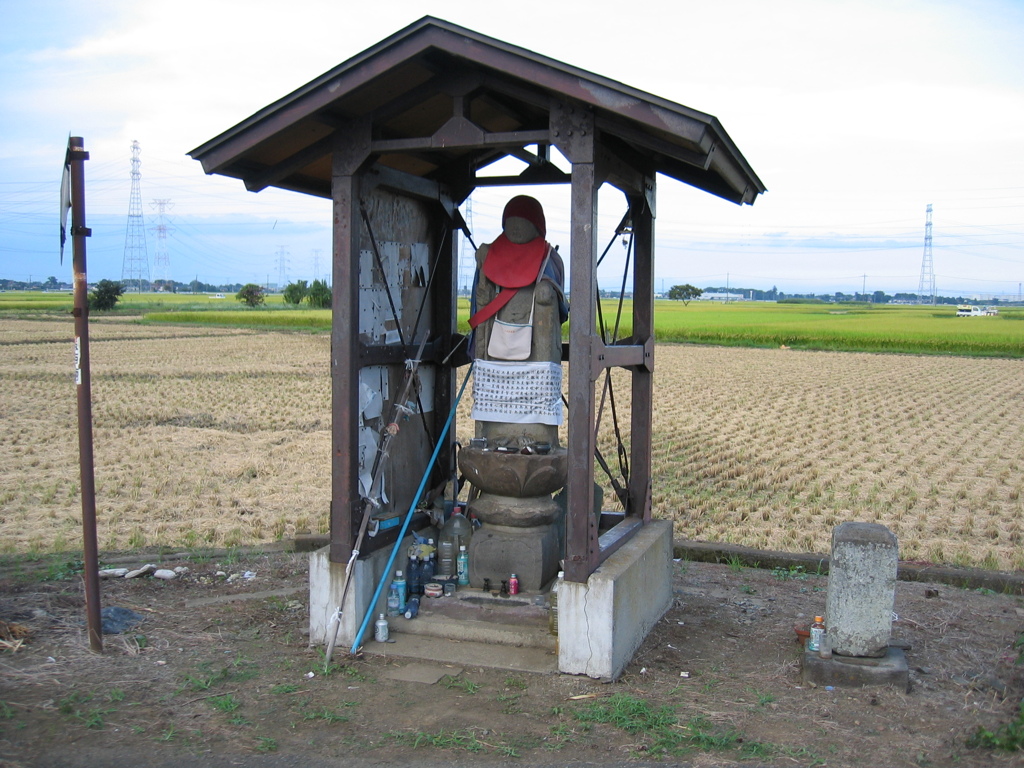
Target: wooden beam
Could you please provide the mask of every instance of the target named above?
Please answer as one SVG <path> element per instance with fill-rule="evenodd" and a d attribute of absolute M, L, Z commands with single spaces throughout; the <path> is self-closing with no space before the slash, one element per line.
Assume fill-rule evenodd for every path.
<path fill-rule="evenodd" d="M 263 172 L 243 180 L 248 191 L 259 192 L 332 152 L 335 142 L 333 135 L 328 135 L 292 155 L 285 160 L 267 168 Z"/>
<path fill-rule="evenodd" d="M 547 130 L 532 130 L 491 133 L 483 133 L 479 138 L 475 135 L 469 139 L 468 132 L 464 138 L 467 143 L 452 143 L 460 141 L 458 135 L 446 131 L 427 137 L 418 137 L 402 139 L 381 139 L 373 141 L 371 148 L 374 153 L 382 154 L 412 151 L 426 151 L 444 149 L 456 149 L 505 146 L 516 147 L 548 141 L 549 135 Z"/>

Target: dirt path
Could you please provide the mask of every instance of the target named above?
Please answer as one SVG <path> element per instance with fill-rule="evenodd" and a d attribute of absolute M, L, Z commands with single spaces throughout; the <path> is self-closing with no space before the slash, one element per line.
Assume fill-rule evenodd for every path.
<path fill-rule="evenodd" d="M 676 565 L 676 603 L 652 633 L 619 681 L 608 686 L 583 678 L 453 666 L 433 685 L 396 679 L 417 663 L 383 657 L 340 658 L 326 673 L 321 654 L 307 647 L 307 565 L 302 555 L 276 554 L 209 562 L 181 561 L 191 572 L 175 582 L 149 578 L 103 582 L 103 602 L 143 613 L 146 622 L 126 635 L 107 635 L 104 656 L 89 653 L 82 633 L 82 594 L 78 579 L 40 580 L 43 572 L 7 567 L 0 582 L 0 618 L 31 633 L 18 648 L 0 651 L 0 766 L 371 765 L 609 765 L 683 762 L 688 765 L 969 766 L 1019 765 L 1021 756 L 965 746 L 980 724 L 992 730 L 1014 717 L 1024 684 L 1012 645 L 1024 628 L 1024 602 L 1021 598 L 919 583 L 898 584 L 896 637 L 909 643 L 913 688 L 910 694 L 890 689 L 829 690 L 801 687 L 794 625 L 824 609 L 826 580 L 797 569 L 772 571 L 687 562 Z M 254 575 L 227 583 L 217 572 Z"/>

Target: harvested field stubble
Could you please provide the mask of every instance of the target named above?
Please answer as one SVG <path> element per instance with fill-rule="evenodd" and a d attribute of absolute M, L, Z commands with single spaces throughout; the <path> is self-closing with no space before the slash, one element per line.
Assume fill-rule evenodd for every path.
<path fill-rule="evenodd" d="M 997 568 L 1024 568 L 1021 552 L 1022 485 L 1021 456 L 1024 443 L 1024 364 L 1010 360 L 669 346 L 659 346 L 657 356 L 654 463 L 657 468 L 654 490 L 655 514 L 676 520 L 676 533 L 692 538 L 783 550 L 828 552 L 832 526 L 847 520 L 877 521 L 891 528 L 901 541 L 901 558 Z"/>
<path fill-rule="evenodd" d="M 902 558 L 1007 569 L 1024 569 L 1021 541 L 1024 421 L 1024 361 L 663 345 L 656 352 L 654 420 L 654 514 L 675 521 L 677 536 L 775 549 L 827 553 L 832 527 L 847 519 L 885 523 L 900 537 Z M 328 336 L 229 329 L 152 327 L 103 318 L 91 326 L 97 496 L 101 547 L 240 545 L 274 540 L 298 530 L 327 531 L 330 490 L 330 389 Z M 5 320 L 0 332 L 0 463 L 0 540 L 5 551 L 19 552 L 81 547 L 77 436 L 69 320 Z M 628 442 L 628 382 L 616 373 L 616 409 Z M 598 444 L 607 459 L 616 455 L 607 407 Z M 456 429 L 461 440 L 472 435 L 468 394 Z"/>

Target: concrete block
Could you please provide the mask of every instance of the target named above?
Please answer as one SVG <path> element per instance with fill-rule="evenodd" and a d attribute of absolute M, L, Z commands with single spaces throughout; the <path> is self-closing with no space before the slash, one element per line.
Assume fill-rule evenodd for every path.
<path fill-rule="evenodd" d="M 834 653 L 845 656 L 880 657 L 885 655 L 890 637 L 898 566 L 898 544 L 895 535 L 884 526 L 874 523 L 846 522 L 833 529 L 832 547 L 826 604 L 826 625 Z"/>
<path fill-rule="evenodd" d="M 560 583 L 558 595 L 558 669 L 563 673 L 584 675 L 603 680 L 616 680 L 651 629 L 670 607 L 672 600 L 671 572 L 672 560 L 672 524 L 667 521 L 653 521 L 645 526 L 596 570 L 585 583 L 566 582 Z"/>
<path fill-rule="evenodd" d="M 833 655 L 830 659 L 822 659 L 817 652 L 805 652 L 802 663 L 802 683 L 820 686 L 831 685 L 845 687 L 857 687 L 873 685 L 890 685 L 909 694 L 910 686 L 908 665 L 903 649 L 888 646 L 884 655 L 879 658 L 846 658 Z"/>
<path fill-rule="evenodd" d="M 333 616 L 338 607 L 344 583 L 346 563 L 334 563 L 329 560 L 329 545 L 310 553 L 309 589 L 310 593 L 310 645 L 326 645 Z M 350 648 L 360 625 L 367 613 L 374 592 L 392 553 L 393 544 L 353 563 L 350 585 L 343 608 L 337 643 L 337 648 Z M 363 638 L 364 643 L 373 637 L 373 621 L 379 613 L 386 612 L 387 586 L 386 584 L 373 608 L 373 615 Z M 402 542 L 390 571 L 405 567 L 407 550 L 413 539 L 410 535 Z"/>

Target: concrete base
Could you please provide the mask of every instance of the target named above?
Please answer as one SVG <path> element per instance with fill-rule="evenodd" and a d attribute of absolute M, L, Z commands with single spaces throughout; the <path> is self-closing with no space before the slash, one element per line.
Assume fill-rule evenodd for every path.
<path fill-rule="evenodd" d="M 614 680 L 618 678 L 648 633 L 672 604 L 671 569 L 673 552 L 672 525 L 669 521 L 651 521 L 598 568 L 585 583 L 561 582 L 558 593 L 558 669 L 563 673 L 584 675 L 603 680 Z"/>
<path fill-rule="evenodd" d="M 520 528 L 501 525 L 485 524 L 473 534 L 469 547 L 470 585 L 482 590 L 485 578 L 489 579 L 493 589 L 498 589 L 503 580 L 508 580 L 511 573 L 516 573 L 522 590 L 536 593 L 557 575 L 560 556 L 558 532 L 553 524 Z"/>
<path fill-rule="evenodd" d="M 832 656 L 829 660 L 821 658 L 817 652 L 805 652 L 802 661 L 802 683 L 822 686 L 829 685 L 847 687 L 857 687 L 869 685 L 890 685 L 909 693 L 910 687 L 908 664 L 903 649 L 890 646 L 882 658 Z"/>
<path fill-rule="evenodd" d="M 344 584 L 346 564 L 330 562 L 328 546 L 310 553 L 310 635 L 310 645 L 327 645 L 328 639 L 327 634 L 340 600 Z M 337 643 L 338 648 L 350 648 L 391 555 L 393 545 L 354 562 L 352 568 L 351 581 L 342 614 Z M 362 637 L 363 643 L 373 639 L 373 621 L 379 613 L 386 612 L 387 586 L 381 592 L 367 628 Z M 404 568 L 407 559 L 405 555 L 412 540 L 411 536 L 403 540 L 391 569 L 392 575 L 395 569 Z"/>

